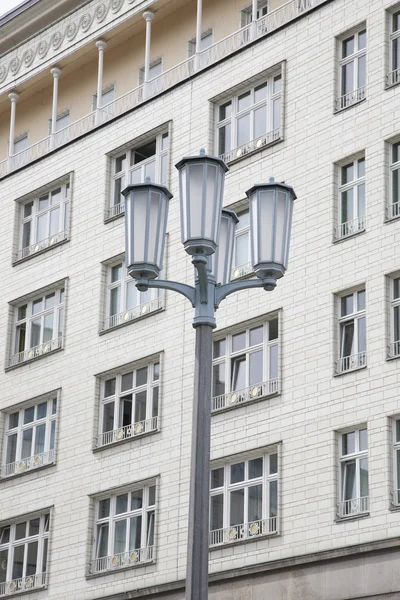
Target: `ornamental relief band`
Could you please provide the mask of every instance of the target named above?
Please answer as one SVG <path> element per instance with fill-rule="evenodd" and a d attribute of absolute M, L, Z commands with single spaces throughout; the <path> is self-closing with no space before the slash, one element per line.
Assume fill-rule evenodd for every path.
<path fill-rule="evenodd" d="M 57 52 L 65 49 L 74 42 L 79 34 L 86 34 L 97 25 L 103 25 L 107 18 L 110 23 L 124 6 L 127 11 L 134 5 L 141 4 L 140 0 L 97 0 L 90 5 L 78 10 L 62 23 L 57 24 L 58 29 L 48 34 L 47 38 L 41 37 L 30 41 L 16 49 L 12 58 L 6 56 L 0 64 L 0 85 L 5 83 L 7 79 L 13 79 L 17 76 L 21 75 L 33 65 L 34 61 L 38 63 L 46 58 L 55 57 Z"/>

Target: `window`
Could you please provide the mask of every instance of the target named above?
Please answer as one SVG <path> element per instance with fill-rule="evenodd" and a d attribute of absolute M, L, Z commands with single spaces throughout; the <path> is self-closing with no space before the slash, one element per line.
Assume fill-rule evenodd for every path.
<path fill-rule="evenodd" d="M 340 168 L 339 203 L 339 223 L 336 229 L 336 239 L 341 239 L 361 232 L 365 230 L 365 158 L 352 161 Z"/>
<path fill-rule="evenodd" d="M 390 323 L 391 335 L 389 357 L 396 357 L 400 356 L 400 277 L 390 279 L 391 297 L 391 308 Z"/>
<path fill-rule="evenodd" d="M 281 73 L 269 78 L 255 87 L 248 89 L 216 107 L 217 137 L 217 153 L 228 163 L 240 158 L 250 152 L 260 149 L 266 145 L 281 138 Z"/>
<path fill-rule="evenodd" d="M 115 97 L 115 89 L 113 83 L 102 90 L 101 100 L 100 105 L 101 107 L 105 106 L 111 102 L 114 101 Z M 93 109 L 94 111 L 97 107 L 97 94 L 96 92 L 93 96 Z"/>
<path fill-rule="evenodd" d="M 273 318 L 265 323 L 235 332 L 215 340 L 213 344 L 213 389 L 212 410 L 216 411 L 232 407 L 247 401 L 258 399 L 279 392 L 278 347 L 279 342 L 278 331 L 278 318 Z"/>
<path fill-rule="evenodd" d="M 47 513 L 40 516 L 10 523 L 0 525 L 0 596 L 46 586 L 46 573 L 50 515 Z"/>
<path fill-rule="evenodd" d="M 54 452 L 57 410 L 57 397 L 52 398 L 13 412 L 6 415 L 5 443 L 1 476 L 5 477 L 23 472 L 53 463 L 55 459 Z"/>
<path fill-rule="evenodd" d="M 65 182 L 49 190 L 42 194 L 30 199 L 26 202 L 19 204 L 20 216 L 20 226 L 18 251 L 15 257 L 16 261 L 21 260 L 42 251 L 52 247 L 68 238 L 68 221 L 70 190 L 70 186 L 69 182 Z"/>
<path fill-rule="evenodd" d="M 365 300 L 365 290 L 361 290 L 339 298 L 340 304 L 339 331 L 340 337 L 340 357 L 337 364 L 337 372 L 342 373 L 366 366 L 366 323 Z"/>
<path fill-rule="evenodd" d="M 394 488 L 392 502 L 394 506 L 400 506 L 400 419 L 393 419 L 393 423 L 394 457 Z"/>
<path fill-rule="evenodd" d="M 389 72 L 387 78 L 387 85 L 390 86 L 394 85 L 400 82 L 400 11 L 398 11 L 393 14 L 389 13 L 390 25 L 390 48 L 389 52 L 390 60 Z"/>
<path fill-rule="evenodd" d="M 234 542 L 245 539 L 249 540 L 263 535 L 274 534 L 278 532 L 278 456 L 276 452 L 268 455 L 260 455 L 247 459 L 239 459 L 235 462 L 211 468 L 210 493 L 210 547 Z"/>
<path fill-rule="evenodd" d="M 50 352 L 61 348 L 63 344 L 64 298 L 64 287 L 36 296 L 33 300 L 27 301 L 22 304 L 15 306 L 14 311 L 13 353 L 10 358 L 9 366 L 14 366 L 37 357 L 42 356 Z"/>
<path fill-rule="evenodd" d="M 252 5 L 250 5 L 244 9 L 242 9 L 240 14 L 241 16 L 240 21 L 240 25 L 242 28 L 248 25 L 252 22 Z M 264 16 L 268 14 L 268 0 L 258 0 L 257 7 L 257 13 L 256 18 L 259 19 Z"/>
<path fill-rule="evenodd" d="M 126 370 L 102 381 L 101 388 L 101 400 L 99 430 L 97 446 L 102 446 L 132 438 L 138 435 L 158 430 L 158 415 L 160 372 L 158 361 L 137 368 Z"/>
<path fill-rule="evenodd" d="M 390 202 L 387 214 L 389 220 L 400 216 L 400 146 L 400 142 L 390 144 Z"/>
<path fill-rule="evenodd" d="M 211 46 L 213 42 L 213 30 L 209 29 L 201 34 L 200 47 L 200 51 L 204 50 Z M 196 37 L 194 37 L 189 41 L 188 50 L 188 57 L 195 55 L 196 51 Z"/>
<path fill-rule="evenodd" d="M 28 133 L 25 132 L 16 138 L 15 137 L 14 144 L 14 154 L 16 154 L 25 150 L 28 146 Z"/>
<path fill-rule="evenodd" d="M 253 268 L 251 262 L 250 235 L 250 220 L 249 209 L 247 209 L 237 214 L 239 221 L 235 226 L 235 238 L 233 258 L 233 265 L 231 275 L 231 279 L 236 279 L 247 275 L 253 272 Z"/>
<path fill-rule="evenodd" d="M 357 103 L 365 99 L 366 65 L 366 30 L 364 29 L 346 38 L 339 41 L 340 47 L 339 75 L 340 95 L 336 102 L 336 110 L 339 111 Z"/>
<path fill-rule="evenodd" d="M 107 286 L 106 317 L 103 322 L 102 332 L 118 326 L 123 325 L 160 309 L 163 307 L 164 291 L 152 288 L 144 292 L 139 292 L 135 286 L 135 282 L 129 274 L 125 266 L 124 260 L 120 259 L 117 263 L 107 267 Z"/>
<path fill-rule="evenodd" d="M 154 541 L 155 519 L 156 488 L 153 483 L 137 489 L 111 494 L 96 501 L 96 526 L 93 559 L 91 565 L 92 574 L 107 571 L 117 568 L 129 567 L 154 561 Z"/>
<path fill-rule="evenodd" d="M 169 139 L 168 133 L 164 132 L 154 137 L 149 139 L 144 143 L 121 153 L 113 159 L 113 181 L 111 199 L 111 205 L 108 215 L 109 219 L 124 212 L 124 198 L 120 192 L 128 185 L 131 184 L 144 183 L 146 178 L 149 177 L 151 182 L 167 185 L 168 163 Z"/>
<path fill-rule="evenodd" d="M 347 433 L 340 435 L 340 497 L 338 514 L 339 518 L 343 518 L 368 512 L 369 508 L 368 487 L 368 435 L 366 427 L 361 427 Z"/>
<path fill-rule="evenodd" d="M 163 71 L 163 67 L 162 58 L 158 58 L 150 63 L 149 68 L 149 81 L 161 75 Z M 145 80 L 145 68 L 144 66 L 139 69 L 139 85 L 143 84 Z"/>

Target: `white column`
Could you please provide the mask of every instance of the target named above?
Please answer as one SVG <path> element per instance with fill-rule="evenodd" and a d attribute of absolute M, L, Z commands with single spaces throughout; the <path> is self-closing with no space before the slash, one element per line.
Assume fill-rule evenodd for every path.
<path fill-rule="evenodd" d="M 8 152 L 9 160 L 13 156 L 14 152 L 15 127 L 16 107 L 16 103 L 19 98 L 19 94 L 15 92 L 11 92 L 8 96 L 11 102 L 10 128 L 9 139 L 9 145 Z"/>
<path fill-rule="evenodd" d="M 202 23 L 202 0 L 197 0 L 197 6 L 196 29 L 196 48 L 195 65 L 196 71 L 199 67 L 199 54 L 201 45 Z"/>
<path fill-rule="evenodd" d="M 54 148 L 55 137 L 56 129 L 57 118 L 58 96 L 58 80 L 61 74 L 61 69 L 54 66 L 50 71 L 53 77 L 53 92 L 52 111 L 51 134 L 51 148 Z"/>
<path fill-rule="evenodd" d="M 107 43 L 102 40 L 98 40 L 95 45 L 98 49 L 98 71 L 97 90 L 96 111 L 97 109 L 96 118 L 96 123 L 98 123 L 100 114 L 99 110 L 101 106 L 102 93 L 103 85 L 103 71 L 104 55 L 104 51 L 107 47 Z"/>
<path fill-rule="evenodd" d="M 257 13 L 257 9 L 258 1 L 256 0 L 252 0 L 252 23 L 253 35 L 253 39 L 257 38 L 256 37 L 256 31 L 257 31 L 256 27 Z"/>
<path fill-rule="evenodd" d="M 144 88 L 145 92 L 144 95 L 147 96 L 147 83 L 149 79 L 150 57 L 151 35 L 151 23 L 154 18 L 154 13 L 147 11 L 142 15 L 146 22 L 146 30 L 145 51 L 145 55 L 144 78 Z"/>

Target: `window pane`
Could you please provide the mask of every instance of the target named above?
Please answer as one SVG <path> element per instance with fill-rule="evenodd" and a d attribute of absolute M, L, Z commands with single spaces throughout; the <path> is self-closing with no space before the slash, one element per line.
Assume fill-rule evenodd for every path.
<path fill-rule="evenodd" d="M 117 288 L 112 288 L 110 291 L 110 316 L 112 316 L 119 313 L 120 311 L 120 287 L 115 287 Z"/>
<path fill-rule="evenodd" d="M 232 359 L 231 364 L 231 391 L 234 391 L 242 389 L 246 387 L 246 356 L 242 356 L 237 358 Z"/>
<path fill-rule="evenodd" d="M 239 222 L 236 224 L 235 229 L 237 231 L 246 228 L 250 226 L 250 214 L 249 209 L 238 214 Z"/>
<path fill-rule="evenodd" d="M 46 572 L 47 568 L 47 556 L 48 542 L 48 538 L 45 538 L 43 542 L 43 551 L 42 568 L 42 572 Z"/>
<path fill-rule="evenodd" d="M 358 216 L 360 217 L 365 215 L 365 184 L 362 184 L 357 187 L 357 202 Z"/>
<path fill-rule="evenodd" d="M 131 160 L 131 164 L 138 164 L 147 159 L 155 155 L 156 153 L 156 141 L 155 139 L 150 142 L 142 146 L 137 148 L 132 151 Z M 155 77 L 155 73 L 150 76 Z"/>
<path fill-rule="evenodd" d="M 399 299 L 400 297 L 400 278 L 397 278 L 393 280 L 393 299 Z"/>
<path fill-rule="evenodd" d="M 49 234 L 50 236 L 54 235 L 60 231 L 59 221 L 60 215 L 60 209 L 58 208 L 56 209 L 51 211 L 50 214 L 50 230 Z"/>
<path fill-rule="evenodd" d="M 116 514 L 127 512 L 128 508 L 128 494 L 126 493 L 127 494 L 123 494 L 116 497 Z"/>
<path fill-rule="evenodd" d="M 159 367 L 160 367 L 159 363 L 155 363 L 153 369 L 153 379 L 154 381 L 159 380 L 160 370 L 159 372 Z"/>
<path fill-rule="evenodd" d="M 38 217 L 37 222 L 37 228 L 36 241 L 40 241 L 43 240 L 48 237 L 47 228 L 47 220 L 48 216 L 47 213 L 44 214 Z"/>
<path fill-rule="evenodd" d="M 114 402 L 109 402 L 103 405 L 103 422 L 102 431 L 103 433 L 114 430 Z"/>
<path fill-rule="evenodd" d="M 23 218 L 27 218 L 27 217 L 31 216 L 32 212 L 33 202 L 28 202 L 30 203 L 25 204 L 23 208 Z"/>
<path fill-rule="evenodd" d="M 276 517 L 277 515 L 278 502 L 277 493 L 278 487 L 278 483 L 276 480 L 274 481 L 269 482 L 269 517 Z"/>
<path fill-rule="evenodd" d="M 400 201 L 400 196 L 399 175 L 399 169 L 393 171 L 392 176 L 392 196 L 391 201 L 392 203 L 396 203 Z"/>
<path fill-rule="evenodd" d="M 278 319 L 274 319 L 270 321 L 268 325 L 269 329 L 269 337 L 268 335 L 269 342 L 273 340 L 278 339 Z"/>
<path fill-rule="evenodd" d="M 366 321 L 365 317 L 358 320 L 358 352 L 365 352 L 366 348 Z"/>
<path fill-rule="evenodd" d="M 169 146 L 169 138 L 168 133 L 166 133 L 162 135 L 161 150 L 166 150 Z"/>
<path fill-rule="evenodd" d="M 30 346 L 31 348 L 36 346 L 40 344 L 41 324 L 41 319 L 38 319 L 31 322 L 31 333 Z"/>
<path fill-rule="evenodd" d="M 258 350 L 260 351 L 249 353 L 249 386 L 259 383 L 263 382 L 263 350 Z"/>
<path fill-rule="evenodd" d="M 55 434 L 56 422 L 54 419 L 51 423 L 50 442 L 50 450 L 52 450 L 54 449 L 55 439 Z"/>
<path fill-rule="evenodd" d="M 152 417 L 154 417 L 158 416 L 158 405 L 159 393 L 159 389 L 158 387 L 154 387 L 153 390 L 153 396 L 152 413 Z"/>
<path fill-rule="evenodd" d="M 364 429 L 359 431 L 359 447 L 360 451 L 367 450 L 368 448 L 368 440 L 367 429 Z"/>
<path fill-rule="evenodd" d="M 55 303 L 55 292 L 52 293 L 45 296 L 45 308 L 46 310 L 51 308 L 54 307 Z"/>
<path fill-rule="evenodd" d="M 354 36 L 352 36 L 342 42 L 342 57 L 344 58 L 354 53 Z"/>
<path fill-rule="evenodd" d="M 142 515 L 137 516 L 130 519 L 130 533 L 129 548 L 130 550 L 137 549 L 141 547 L 141 537 Z"/>
<path fill-rule="evenodd" d="M 44 197 L 39 198 L 39 211 L 40 211 L 48 207 L 49 203 L 49 200 L 48 195 L 42 196 Z"/>
<path fill-rule="evenodd" d="M 143 504 L 143 491 L 144 490 L 141 489 L 134 491 L 131 494 L 131 510 L 137 510 L 142 508 Z"/>
<path fill-rule="evenodd" d="M 232 336 L 232 351 L 235 352 L 245 348 L 246 346 L 246 332 L 241 332 L 243 333 L 239 333 Z"/>
<path fill-rule="evenodd" d="M 254 93 L 254 102 L 257 103 L 267 97 L 267 83 L 265 83 L 255 88 Z"/>
<path fill-rule="evenodd" d="M 30 428 L 23 431 L 22 445 L 21 454 L 21 458 L 31 457 L 32 453 L 32 438 L 33 430 L 34 429 Z"/>
<path fill-rule="evenodd" d="M 281 98 L 277 98 L 273 100 L 273 130 L 277 130 L 280 126 L 281 120 Z"/>
<path fill-rule="evenodd" d="M 126 289 L 126 304 L 125 308 L 126 310 L 130 310 L 137 306 L 138 302 L 138 293 L 135 286 L 135 282 L 136 281 L 132 280 L 127 282 Z"/>
<path fill-rule="evenodd" d="M 25 522 L 23 522 L 16 525 L 15 540 L 24 539 L 26 536 L 26 527 L 27 523 Z"/>
<path fill-rule="evenodd" d="M 250 346 L 255 346 L 253 345 L 261 344 L 263 341 L 263 327 L 261 326 L 250 330 Z"/>
<path fill-rule="evenodd" d="M 30 221 L 28 222 L 23 224 L 22 243 L 22 248 L 24 248 L 28 247 L 31 243 L 31 223 Z"/>
<path fill-rule="evenodd" d="M 7 441 L 6 462 L 6 464 L 10 464 L 16 461 L 16 456 L 17 438 L 17 434 L 12 435 L 8 436 Z"/>
<path fill-rule="evenodd" d="M 121 399 L 120 406 L 120 421 L 119 425 L 123 427 L 130 425 L 132 422 L 132 395 L 129 395 Z"/>
<path fill-rule="evenodd" d="M 26 574 L 27 576 L 35 574 L 37 569 L 37 561 L 38 543 L 36 540 L 35 542 L 29 543 L 28 546 L 27 560 L 26 569 Z"/>
<path fill-rule="evenodd" d="M 244 481 L 244 476 L 245 462 L 235 464 L 231 465 L 230 470 L 231 475 L 230 482 L 231 484 L 239 482 Z"/>
<path fill-rule="evenodd" d="M 239 112 L 249 107 L 251 103 L 251 93 L 252 92 L 248 91 L 238 97 L 238 112 Z"/>
<path fill-rule="evenodd" d="M 365 175 L 365 159 L 359 159 L 358 162 L 358 178 L 364 177 Z"/>
<path fill-rule="evenodd" d="M 4 549 L 0 550 L 0 584 L 4 583 L 6 580 L 7 575 L 8 559 L 8 549 Z"/>
<path fill-rule="evenodd" d="M 31 519 L 29 522 L 29 531 L 28 535 L 31 536 L 39 535 L 40 522 L 40 518 L 34 518 L 36 519 Z"/>
<path fill-rule="evenodd" d="M 99 558 L 104 557 L 108 555 L 108 546 L 109 524 L 104 524 L 98 527 L 98 537 L 96 557 Z"/>
<path fill-rule="evenodd" d="M 250 113 L 237 119 L 237 146 L 240 146 L 250 141 Z"/>
<path fill-rule="evenodd" d="M 254 127 L 253 140 L 266 134 L 267 130 L 266 117 L 266 107 L 262 106 L 254 111 Z"/>
<path fill-rule="evenodd" d="M 19 418 L 19 412 L 17 412 L 10 414 L 9 417 L 8 429 L 12 429 L 18 426 Z"/>
<path fill-rule="evenodd" d="M 362 56 L 358 59 L 358 83 L 357 87 L 359 88 L 365 86 L 366 80 L 366 55 Z"/>
<path fill-rule="evenodd" d="M 116 554 L 120 553 L 125 552 L 126 548 L 126 520 L 125 520 L 115 522 L 114 543 L 114 553 Z"/>
<path fill-rule="evenodd" d="M 400 341 L 400 306 L 396 306 L 393 310 L 393 341 L 396 342 Z"/>
<path fill-rule="evenodd" d="M 45 315 L 44 320 L 43 341 L 44 342 L 48 341 L 52 339 L 53 339 L 53 326 L 54 316 L 53 311 L 52 313 Z"/>
<path fill-rule="evenodd" d="M 365 458 L 360 460 L 360 497 L 363 497 L 368 496 L 368 460 L 369 459 Z"/>
<path fill-rule="evenodd" d="M 121 203 L 124 199 L 124 198 L 121 192 L 124 189 L 125 185 L 125 176 L 122 176 L 114 180 L 114 192 L 113 205 L 115 206 Z"/>
<path fill-rule="evenodd" d="M 155 486 L 151 486 L 149 489 L 149 500 L 148 505 L 151 506 L 155 505 L 155 500 L 156 488 Z"/>
<path fill-rule="evenodd" d="M 345 223 L 354 219 L 354 189 L 352 188 L 341 193 L 341 223 Z"/>
<path fill-rule="evenodd" d="M 355 452 L 355 432 L 349 432 L 351 433 L 344 434 L 342 437 L 342 454 L 345 455 L 350 454 Z"/>
<path fill-rule="evenodd" d="M 133 388 L 133 372 L 130 372 L 123 375 L 122 374 L 121 386 L 121 390 L 124 391 L 129 390 Z"/>
<path fill-rule="evenodd" d="M 147 382 L 147 373 L 148 369 L 149 368 L 146 367 L 139 369 L 136 372 L 136 387 L 141 386 L 146 384 Z"/>
<path fill-rule="evenodd" d="M 26 546 L 22 545 L 14 547 L 14 554 L 12 572 L 12 579 L 17 579 L 22 577 L 23 575 L 24 547 Z"/>
<path fill-rule="evenodd" d="M 168 163 L 168 156 L 164 154 L 161 158 L 161 184 L 166 185 L 167 181 Z"/>
<path fill-rule="evenodd" d="M 366 47 L 366 31 L 363 31 L 358 34 L 358 50 L 360 50 Z"/>
<path fill-rule="evenodd" d="M 259 477 L 261 477 L 263 473 L 263 459 L 262 457 L 254 459 L 250 460 L 249 459 L 248 467 L 249 471 L 248 475 L 248 479 L 253 479 Z"/>
<path fill-rule="evenodd" d="M 41 419 L 46 417 L 47 411 L 47 402 L 46 402 L 39 404 L 37 407 L 37 419 Z"/>
<path fill-rule="evenodd" d="M 276 454 L 272 454 L 269 458 L 269 474 L 276 474 L 278 471 L 278 455 Z"/>
<path fill-rule="evenodd" d="M 278 76 L 274 78 L 273 85 L 273 92 L 274 94 L 280 92 L 281 90 L 282 84 L 282 80 L 281 76 Z"/>
<path fill-rule="evenodd" d="M 115 378 L 104 381 L 106 382 L 105 383 L 105 387 L 104 396 L 106 397 L 113 396 L 115 393 Z"/>
<path fill-rule="evenodd" d="M 210 501 L 210 530 L 212 531 L 223 528 L 223 494 L 218 494 L 220 495 L 211 496 Z"/>
<path fill-rule="evenodd" d="M 135 404 L 135 417 L 134 421 L 137 423 L 146 419 L 146 405 L 147 393 L 148 392 L 144 391 L 137 394 L 136 393 Z"/>
<path fill-rule="evenodd" d="M 213 489 L 221 487 L 224 485 L 224 469 L 222 466 L 221 468 L 213 469 L 211 471 L 211 489 Z"/>
<path fill-rule="evenodd" d="M 35 445 L 34 454 L 39 454 L 43 452 L 44 452 L 45 444 L 45 437 L 46 425 L 42 424 L 36 427 L 35 438 Z"/>
<path fill-rule="evenodd" d="M 218 129 L 218 151 L 219 155 L 225 154 L 231 150 L 231 124 L 226 125 Z"/>
<path fill-rule="evenodd" d="M 34 414 L 35 406 L 25 409 L 24 414 L 24 424 L 26 424 L 32 422 L 34 419 Z"/>
<path fill-rule="evenodd" d="M 154 525 L 155 515 L 154 511 L 152 511 L 147 513 L 147 522 L 146 543 L 146 547 L 148 547 L 153 546 L 154 542 Z"/>
<path fill-rule="evenodd" d="M 248 488 L 248 517 L 247 522 L 257 521 L 262 519 L 262 485 L 252 486 L 253 487 Z"/>
<path fill-rule="evenodd" d="M 215 397 L 224 394 L 226 389 L 225 384 L 226 384 L 225 377 L 225 363 L 220 364 L 213 366 L 213 397 Z"/>
<path fill-rule="evenodd" d="M 99 501 L 99 514 L 98 518 L 100 519 L 109 517 L 110 508 L 110 498 L 107 498 Z"/>
<path fill-rule="evenodd" d="M 269 379 L 274 379 L 278 378 L 278 345 L 273 345 L 275 346 L 270 346 L 269 353 Z"/>
<path fill-rule="evenodd" d="M 227 340 L 224 339 L 216 341 L 213 344 L 213 358 L 217 358 L 220 357 L 225 356 L 226 350 L 226 341 Z"/>
<path fill-rule="evenodd" d="M 224 104 L 219 107 L 219 121 L 222 121 L 231 116 L 231 102 L 229 102 Z"/>
<path fill-rule="evenodd" d="M 32 307 L 32 313 L 33 315 L 37 314 L 43 310 L 42 299 L 43 298 L 41 298 L 34 301 L 33 300 Z"/>
<path fill-rule="evenodd" d="M 354 312 L 353 309 L 353 294 L 350 295 L 345 297 L 341 297 L 341 316 L 345 316 Z"/>
<path fill-rule="evenodd" d="M 357 497 L 356 492 L 356 476 L 355 468 L 356 464 L 355 461 L 350 461 L 342 464 L 343 472 L 343 477 L 342 488 L 343 500 L 348 500 Z"/>
<path fill-rule="evenodd" d="M 355 88 L 354 87 L 354 63 L 353 61 L 343 66 L 342 67 L 342 95 L 352 92 Z"/>
<path fill-rule="evenodd" d="M 245 234 L 237 235 L 235 239 L 235 247 L 234 266 L 239 266 L 244 265 L 249 263 L 249 232 L 243 233 Z"/>
<path fill-rule="evenodd" d="M 236 490 L 230 493 L 230 525 L 235 525 L 244 523 L 244 489 L 239 489 L 241 490 Z"/>
<path fill-rule="evenodd" d="M 122 264 L 120 264 L 113 266 L 111 269 L 111 284 L 120 280 L 122 275 Z"/>
<path fill-rule="evenodd" d="M 360 311 L 365 310 L 365 290 L 364 290 L 357 292 L 357 310 Z"/>
<path fill-rule="evenodd" d="M 125 170 L 126 166 L 126 154 L 124 154 L 117 158 L 116 157 L 115 166 L 115 173 L 118 173 Z"/>

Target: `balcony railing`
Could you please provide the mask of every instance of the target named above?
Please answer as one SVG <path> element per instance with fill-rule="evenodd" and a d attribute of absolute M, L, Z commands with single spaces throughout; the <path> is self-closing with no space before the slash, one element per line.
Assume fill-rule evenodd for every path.
<path fill-rule="evenodd" d="M 11 476 L 16 474 L 20 474 L 30 470 L 35 469 L 42 466 L 50 464 L 54 462 L 54 449 L 46 452 L 41 453 L 25 458 L 19 460 L 12 463 L 6 464 L 1 467 L 1 477 L 3 478 Z"/>
<path fill-rule="evenodd" d="M 389 357 L 392 358 L 399 357 L 400 355 L 400 341 L 394 341 L 396 342 L 392 342 L 389 347 Z"/>
<path fill-rule="evenodd" d="M 387 211 L 387 217 L 388 219 L 392 219 L 400 216 L 400 202 L 396 202 L 389 205 L 388 204 Z"/>
<path fill-rule="evenodd" d="M 366 351 L 364 351 L 359 353 L 344 357 L 339 358 L 337 362 L 337 367 L 336 369 L 338 374 L 358 369 L 364 367 L 367 363 L 366 364 L 367 358 Z"/>
<path fill-rule="evenodd" d="M 14 366 L 28 361 L 56 350 L 62 348 L 63 342 L 63 337 L 59 335 L 59 337 L 48 341 L 41 344 L 16 354 L 11 355 L 9 361 L 9 366 Z"/>
<path fill-rule="evenodd" d="M 125 206 L 123 201 L 122 201 L 108 209 L 108 212 L 107 219 L 110 219 L 116 217 L 121 214 L 124 214 L 125 210 Z"/>
<path fill-rule="evenodd" d="M 62 231 L 58 233 L 53 235 L 52 236 L 19 250 L 15 256 L 15 262 L 21 260 L 53 246 L 67 239 L 67 231 Z"/>
<path fill-rule="evenodd" d="M 269 396 L 279 392 L 279 379 L 276 378 L 247 388 L 226 393 L 212 398 L 212 412 L 215 412 L 229 408 L 254 400 Z"/>
<path fill-rule="evenodd" d="M 286 24 L 320 5 L 324 4 L 328 0 L 289 0 L 285 4 L 253 23 L 235 32 L 202 51 L 197 56 L 192 56 L 155 78 L 133 89 L 97 111 L 93 111 L 87 115 L 51 136 L 50 135 L 19 153 L 0 163 L 0 178 L 8 173 L 24 166 L 46 154 L 52 150 L 58 148 L 82 135 L 139 105 L 146 100 L 156 96 L 200 71 L 226 57 L 256 40 Z M 273 131 L 269 139 L 273 142 Z"/>
<path fill-rule="evenodd" d="M 366 497 L 355 498 L 348 500 L 342 501 L 338 503 L 338 517 L 341 518 L 367 513 L 369 510 L 369 496 L 364 496 Z"/>
<path fill-rule="evenodd" d="M 109 317 L 104 320 L 102 332 L 104 331 L 129 322 L 144 316 L 159 309 L 163 308 L 164 302 L 164 295 L 160 295 L 159 297 L 128 310 Z"/>
<path fill-rule="evenodd" d="M 13 595 L 17 596 L 17 594 L 25 591 L 29 591 L 35 589 L 43 587 L 46 585 L 46 573 L 38 573 L 33 575 L 29 575 L 25 577 L 4 582 L 0 584 L 0 597 L 9 595 Z"/>
<path fill-rule="evenodd" d="M 132 566 L 145 563 L 153 562 L 154 558 L 154 546 L 150 546 L 148 547 L 142 548 L 129 551 L 130 552 L 121 553 L 105 557 L 94 559 L 91 563 L 91 573 L 96 573 L 115 570 L 115 569 Z"/>
<path fill-rule="evenodd" d="M 387 87 L 390 87 L 400 83 L 400 69 L 395 69 L 387 74 Z"/>
<path fill-rule="evenodd" d="M 366 95 L 365 94 L 365 85 L 353 91 L 348 93 L 336 99 L 336 111 L 340 111 L 346 108 L 358 103 L 365 99 Z"/>
<path fill-rule="evenodd" d="M 336 228 L 336 239 L 342 239 L 346 237 L 354 235 L 361 232 L 365 230 L 365 216 L 361 216 L 352 220 L 339 224 Z"/>
<path fill-rule="evenodd" d="M 251 539 L 261 536 L 273 534 L 277 534 L 277 516 L 261 520 L 256 520 L 250 523 L 235 525 L 225 528 L 214 530 L 209 532 L 209 546 L 212 547 L 221 545 L 234 543 L 242 540 Z"/>
<path fill-rule="evenodd" d="M 253 272 L 253 267 L 251 263 L 251 262 L 245 264 L 233 267 L 231 271 L 231 280 L 234 280 L 248 275 Z"/>
<path fill-rule="evenodd" d="M 227 164 L 229 164 L 235 161 L 239 160 L 247 155 L 259 150 L 281 139 L 281 132 L 280 128 L 278 128 L 266 134 L 228 152 L 220 156 Z"/>
<path fill-rule="evenodd" d="M 158 416 L 157 416 L 144 420 L 110 431 L 98 435 L 97 443 L 97 447 L 101 447 L 145 434 L 146 433 L 157 431 L 158 427 Z"/>

